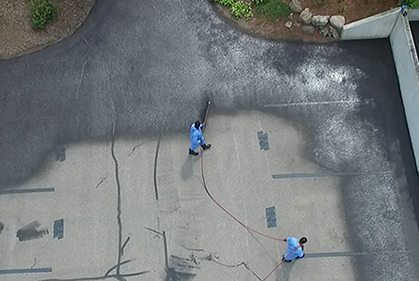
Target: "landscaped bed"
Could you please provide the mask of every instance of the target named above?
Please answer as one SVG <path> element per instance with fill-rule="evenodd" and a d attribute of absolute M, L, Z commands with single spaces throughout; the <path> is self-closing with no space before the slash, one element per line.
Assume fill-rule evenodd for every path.
<path fill-rule="evenodd" d="M 0 0 L 0 59 L 6 59 L 36 50 L 66 38 L 72 34 L 83 22 L 89 13 L 96 0 L 47 0 L 55 6 L 54 12 L 37 7 L 39 13 L 34 22 L 33 9 L 32 11 L 34 0 Z"/>
<path fill-rule="evenodd" d="M 233 21 L 240 27 L 249 33 L 275 39 L 281 39 L 323 42 L 335 39 L 331 34 L 322 35 L 318 26 L 314 29 L 306 28 L 307 24 L 302 23 L 298 12 L 292 11 L 290 7 L 290 1 L 274 0 L 245 0 L 242 2 L 250 4 L 252 16 L 248 16 L 238 17 L 231 14 L 231 3 L 237 0 L 211 0 L 214 1 L 221 14 Z M 399 0 L 292 0 L 299 4 L 301 9 L 308 8 L 310 13 L 314 15 L 321 15 L 326 16 L 341 15 L 345 17 L 345 23 L 351 22 L 400 6 Z"/>
<path fill-rule="evenodd" d="M 340 15 L 345 16 L 345 23 L 351 22 L 400 6 L 399 0 L 208 0 L 214 3 L 221 14 L 238 25 L 242 29 L 249 33 L 274 39 L 297 40 L 320 42 L 330 41 L 338 38 L 339 28 L 332 28 L 328 23 L 327 28 L 317 26 L 311 27 L 301 21 L 300 12 L 295 12 L 295 2 L 299 5 L 299 9 L 308 8 L 310 14 L 327 16 Z M 84 22 L 96 0 L 0 0 L 0 59 L 6 59 L 37 50 L 68 37 Z M 42 2 L 41 6 L 50 1 L 54 6 L 53 10 L 38 7 L 38 12 L 34 13 L 34 2 Z M 405 0 L 411 4 L 419 6 L 419 0 Z M 290 7 L 290 1 L 293 2 L 294 13 Z"/>

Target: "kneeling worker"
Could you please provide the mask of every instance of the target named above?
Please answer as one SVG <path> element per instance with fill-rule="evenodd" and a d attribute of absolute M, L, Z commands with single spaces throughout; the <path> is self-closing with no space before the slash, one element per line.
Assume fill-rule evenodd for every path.
<path fill-rule="evenodd" d="M 298 240 L 297 238 L 293 237 L 288 237 L 282 241 L 287 242 L 287 249 L 286 254 L 283 256 L 282 261 L 285 262 L 290 262 L 296 259 L 302 258 L 305 256 L 304 249 L 304 245 L 307 241 L 307 237 L 303 237 Z"/>

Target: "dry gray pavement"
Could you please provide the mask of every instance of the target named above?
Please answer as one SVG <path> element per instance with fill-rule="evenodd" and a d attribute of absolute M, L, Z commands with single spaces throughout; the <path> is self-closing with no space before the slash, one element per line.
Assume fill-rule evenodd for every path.
<path fill-rule="evenodd" d="M 309 239 L 304 260 L 282 266 L 266 280 L 356 280 L 405 281 L 418 280 L 418 182 L 388 41 L 348 42 L 322 45 L 268 41 L 246 35 L 220 17 L 209 2 L 106 0 L 97 3 L 87 21 L 74 36 L 40 52 L 0 63 L 0 181 L 2 185 L 0 191 L 0 280 L 99 280 L 109 278 L 123 280 L 262 280 L 276 265 L 284 251 L 284 243 L 248 231 L 218 207 L 204 190 L 202 174 L 208 189 L 215 199 L 245 224 L 272 237 L 307 235 Z M 213 147 L 200 158 L 187 156 L 189 124 L 202 115 L 209 98 L 212 102 L 206 135 Z M 276 207 L 277 227 L 268 228 L 265 208 Z M 60 229 L 54 229 L 54 221 L 64 219 L 63 239 L 57 239 Z"/>
<path fill-rule="evenodd" d="M 133 280 L 165 280 L 165 255 L 163 235 L 155 232 L 166 233 L 168 265 L 177 271 L 195 275 L 194 280 L 258 280 L 256 276 L 263 278 L 274 268 L 284 250 L 285 244 L 259 235 L 252 235 L 215 205 L 205 193 L 202 182 L 201 158 L 188 156 L 183 148 L 189 144 L 184 136 L 162 136 L 156 166 L 155 165 L 156 140 L 144 139 L 115 139 L 115 154 L 118 160 L 121 190 L 122 222 L 123 240 L 130 237 L 122 259 L 132 261 L 121 267 L 122 272 L 151 271 Z M 304 156 L 305 135 L 286 121 L 258 111 L 245 111 L 233 116 L 215 114 L 211 119 L 206 133 L 214 146 L 203 158 L 205 181 L 212 195 L 233 214 L 250 226 L 273 237 L 284 237 L 288 235 L 306 235 L 310 238 L 309 253 L 349 253 L 342 257 L 309 258 L 294 265 L 284 265 L 271 280 L 305 280 L 308 275 L 313 280 L 336 280 L 336 276 L 341 276 L 341 280 L 357 280 L 355 265 L 351 255 L 353 251 L 348 239 L 349 231 L 346 224 L 339 177 L 273 179 L 272 174 L 299 172 L 319 173 L 325 170 Z M 118 228 L 116 223 L 115 176 L 110 143 L 70 144 L 66 150 L 66 161 L 56 162 L 53 154 L 48 169 L 20 187 L 54 186 L 55 191 L 47 194 L 18 194 L 0 198 L 8 219 L 4 224 L 11 225 L 37 220 L 46 228 L 53 219 L 65 218 L 65 237 L 57 241 L 49 236 L 27 242 L 16 242 L 15 231 L 11 226 L 5 233 L 9 240 L 1 247 L 9 249 L 0 261 L 9 268 L 51 267 L 54 271 L 38 278 L 101 276 L 116 263 Z M 277 227 L 268 229 L 264 208 L 276 206 Z M 270 149 L 266 151 L 260 150 L 257 134 L 261 129 L 268 133 Z M 32 275 L 7 275 L 4 280 L 34 280 Z M 18 202 L 26 202 L 30 199 L 32 212 L 24 212 Z M 156 168 L 156 181 L 159 201 L 155 199 L 154 167 Z M 189 280 L 174 273 L 173 280 Z M 243 266 L 233 267 L 244 262 L 254 274 Z M 332 274 L 328 273 L 330 265 L 334 268 Z M 185 261 L 186 267 L 178 264 Z"/>

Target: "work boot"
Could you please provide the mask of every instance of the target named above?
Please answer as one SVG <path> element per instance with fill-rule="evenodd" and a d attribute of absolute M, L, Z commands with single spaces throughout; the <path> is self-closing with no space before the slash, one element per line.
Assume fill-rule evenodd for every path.
<path fill-rule="evenodd" d="M 284 255 L 283 257 L 282 255 L 282 262 L 289 263 L 292 261 L 285 259 Z"/>
<path fill-rule="evenodd" d="M 200 146 L 204 149 L 203 150 L 209 149 L 211 146 L 211 144 L 204 144 Z"/>
<path fill-rule="evenodd" d="M 200 153 L 198 153 L 190 149 L 189 150 L 189 154 L 192 155 L 196 156 Z"/>

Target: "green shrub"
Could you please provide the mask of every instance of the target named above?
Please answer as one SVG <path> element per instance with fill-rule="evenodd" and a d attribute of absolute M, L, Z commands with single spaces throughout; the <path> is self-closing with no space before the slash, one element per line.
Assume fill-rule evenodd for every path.
<path fill-rule="evenodd" d="M 419 0 L 407 0 L 403 1 L 404 4 L 408 4 L 410 8 L 419 8 Z"/>
<path fill-rule="evenodd" d="M 267 0 L 261 4 L 256 6 L 256 12 L 268 19 L 273 20 L 275 20 L 281 17 L 287 17 L 290 15 L 291 11 L 288 4 L 285 3 L 281 0 Z"/>
<path fill-rule="evenodd" d="M 213 0 L 216 2 L 222 5 L 226 6 L 231 7 L 235 1 L 236 0 Z"/>
<path fill-rule="evenodd" d="M 55 18 L 57 11 L 57 9 L 55 5 L 49 0 L 32 0 L 31 3 L 31 16 L 32 26 L 36 29 L 43 29 L 49 22 Z"/>
<path fill-rule="evenodd" d="M 236 17 L 239 18 L 244 18 L 248 19 L 252 17 L 253 16 L 252 11 L 251 4 L 243 1 L 236 1 L 232 4 L 231 9 L 231 14 Z"/>

